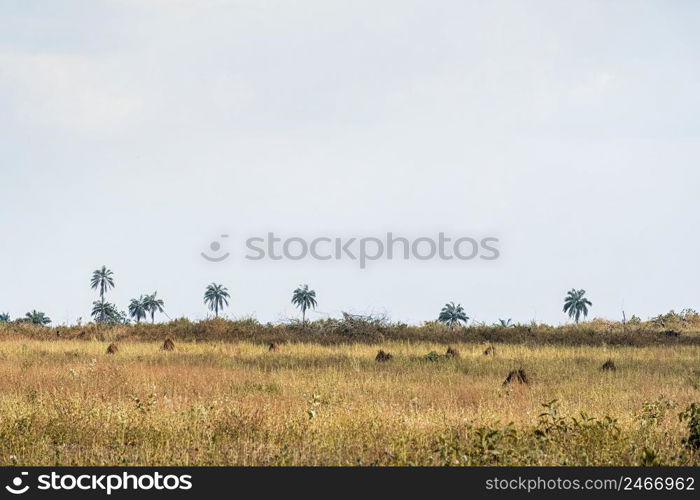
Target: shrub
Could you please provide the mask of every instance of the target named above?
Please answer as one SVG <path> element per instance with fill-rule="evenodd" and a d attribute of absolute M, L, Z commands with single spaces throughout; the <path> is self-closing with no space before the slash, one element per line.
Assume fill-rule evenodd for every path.
<path fill-rule="evenodd" d="M 688 436 L 682 439 L 682 444 L 687 448 L 693 451 L 700 450 L 700 404 L 693 401 L 685 410 L 679 414 L 679 420 L 683 422 L 687 421 Z"/>

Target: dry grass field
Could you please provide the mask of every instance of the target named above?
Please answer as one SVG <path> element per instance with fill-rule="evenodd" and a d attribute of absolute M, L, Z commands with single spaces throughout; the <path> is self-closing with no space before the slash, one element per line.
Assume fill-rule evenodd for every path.
<path fill-rule="evenodd" d="M 571 465 L 700 464 L 700 453 L 681 441 L 689 436 L 688 420 L 681 421 L 677 415 L 700 398 L 700 345 L 600 346 L 495 345 L 495 355 L 485 355 L 486 343 L 453 343 L 460 357 L 426 356 L 431 350 L 443 355 L 445 344 L 397 341 L 374 344 L 321 345 L 310 343 L 282 343 L 275 352 L 262 343 L 186 342 L 176 339 L 174 351 L 162 351 L 162 341 L 118 341 L 116 354 L 106 354 L 108 343 L 102 340 L 55 339 L 51 341 L 11 336 L 0 340 L 0 465 L 248 465 Z M 530 383 L 502 384 L 510 370 L 524 368 Z M 384 364 L 374 360 L 379 348 L 394 356 Z M 607 359 L 613 360 L 617 370 L 601 370 Z"/>

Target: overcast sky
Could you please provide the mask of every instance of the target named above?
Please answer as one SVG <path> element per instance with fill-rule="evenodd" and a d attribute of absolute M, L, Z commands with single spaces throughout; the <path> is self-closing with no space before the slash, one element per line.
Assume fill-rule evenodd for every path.
<path fill-rule="evenodd" d="M 411 324 L 436 317 L 445 301 L 461 302 L 472 319 L 565 322 L 561 301 L 569 288 L 586 288 L 595 315 L 619 320 L 622 309 L 645 318 L 673 308 L 699 307 L 700 145 L 700 2 L 686 1 L 467 2 L 461 1 L 96 1 L 5 0 L 0 5 L 0 309 L 16 318 L 32 308 L 44 311 L 58 324 L 87 318 L 96 293 L 89 288 L 91 271 L 104 264 L 114 270 L 117 287 L 107 297 L 125 310 L 129 299 L 157 289 L 171 317 L 206 318 L 202 297 L 206 284 L 219 281 L 231 290 L 230 316 L 275 321 L 295 315 L 289 296 L 298 283 L 307 283 L 317 291 L 319 306 L 312 318 L 378 311 Z M 272 231 L 283 236 L 381 237 L 388 231 L 410 238 L 438 235 L 498 237 L 501 256 L 497 261 L 375 261 L 362 271 L 353 261 L 247 261 L 243 240 Z M 199 254 L 224 232 L 231 257 L 219 264 L 205 261 Z"/>

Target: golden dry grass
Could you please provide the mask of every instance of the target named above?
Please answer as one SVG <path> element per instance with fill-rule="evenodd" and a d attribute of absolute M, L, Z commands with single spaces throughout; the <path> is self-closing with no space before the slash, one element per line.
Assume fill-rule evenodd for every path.
<path fill-rule="evenodd" d="M 45 341 L 16 338 L 0 341 L 0 464 L 32 465 L 289 465 L 590 464 L 699 464 L 699 456 L 680 445 L 688 430 L 676 415 L 691 402 L 700 400 L 700 346 L 590 347 L 499 345 L 496 356 L 484 356 L 485 343 L 452 343 L 462 357 L 425 361 L 425 353 L 445 350 L 437 344 L 394 342 L 377 345 L 358 344 L 337 346 L 291 343 L 272 353 L 267 344 L 178 342 L 176 352 L 161 351 L 162 342 L 120 342 L 118 355 L 106 355 L 105 342 L 72 340 Z M 522 366 L 527 372 L 531 384 L 501 387 L 507 372 Z M 377 363 L 373 360 L 379 348 L 394 354 L 391 363 Z M 618 369 L 607 373 L 599 368 L 609 357 Z M 542 404 L 555 399 L 559 401 L 546 409 Z"/>

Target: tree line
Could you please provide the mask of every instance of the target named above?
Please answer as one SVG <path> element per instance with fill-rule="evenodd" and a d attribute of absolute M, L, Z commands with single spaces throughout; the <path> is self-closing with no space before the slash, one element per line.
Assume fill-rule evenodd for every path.
<path fill-rule="evenodd" d="M 149 318 L 154 324 L 156 313 L 165 313 L 165 301 L 158 297 L 157 291 L 131 299 L 125 312 L 119 310 L 117 306 L 105 299 L 107 293 L 115 287 L 113 271 L 104 266 L 93 272 L 90 282 L 91 288 L 99 293 L 99 300 L 93 301 L 91 313 L 93 320 L 98 323 L 117 324 L 127 324 L 132 320 L 138 323 Z M 571 289 L 565 297 L 563 311 L 578 324 L 582 317 L 587 318 L 592 302 L 585 297 L 585 289 Z M 202 301 L 216 317 L 229 305 L 230 295 L 227 288 L 221 284 L 213 283 L 206 286 Z M 316 292 L 304 284 L 293 290 L 291 303 L 301 311 L 302 323 L 306 324 L 306 312 L 317 307 Z M 468 324 L 469 319 L 462 305 L 449 302 L 441 309 L 437 320 L 450 328 Z M 44 312 L 32 310 L 16 321 L 45 325 L 51 324 L 51 319 Z M 499 320 L 499 326 L 506 327 L 514 326 L 510 318 Z M 10 322 L 9 313 L 0 313 L 0 322 Z"/>

